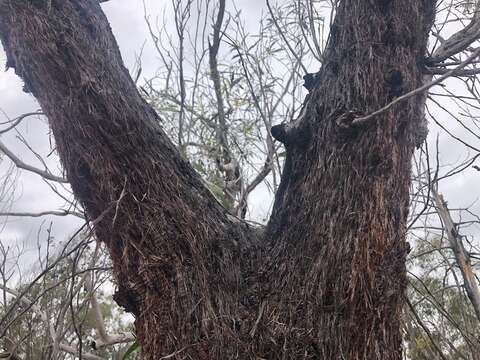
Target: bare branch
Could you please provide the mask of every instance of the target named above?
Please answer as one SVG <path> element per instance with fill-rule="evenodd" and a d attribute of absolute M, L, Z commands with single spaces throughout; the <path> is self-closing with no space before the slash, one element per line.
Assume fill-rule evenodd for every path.
<path fill-rule="evenodd" d="M 107 333 L 104 320 L 95 292 L 93 288 L 91 279 L 87 276 L 85 280 L 85 287 L 90 293 L 90 300 L 91 312 L 94 318 L 97 331 L 99 337 L 94 340 L 94 348 L 97 349 L 108 346 L 120 343 L 126 343 L 135 341 L 135 335 L 127 333 L 115 334 L 111 335 Z"/>
<path fill-rule="evenodd" d="M 84 215 L 81 213 L 75 211 L 61 210 L 51 210 L 53 211 L 33 212 L 0 212 L 0 216 L 24 217 L 39 217 L 52 215 L 55 216 L 65 216 L 72 215 L 77 217 L 81 219 L 85 219 Z"/>
<path fill-rule="evenodd" d="M 461 77 L 468 76 L 472 76 L 480 74 L 480 69 L 476 68 L 474 69 L 460 69 L 462 70 L 455 69 L 451 75 L 452 76 L 457 76 Z M 425 72 L 430 75 L 442 75 L 446 74 L 453 69 L 434 67 L 429 67 L 427 68 L 426 68 Z"/>
<path fill-rule="evenodd" d="M 414 307 L 408 299 L 406 300 L 410 310 L 418 324 L 420 325 L 427 335 L 432 345 L 435 350 L 439 355 L 442 360 L 447 360 L 447 359 L 438 345 L 434 339 L 434 338 L 427 326 L 425 325 L 419 316 Z"/>
<path fill-rule="evenodd" d="M 464 281 L 464 286 L 471 302 L 478 320 L 480 321 L 480 290 L 472 268 L 469 254 L 466 251 L 463 245 L 462 237 L 459 233 L 452 219 L 446 203 L 442 195 L 438 193 L 436 189 L 432 189 L 432 193 L 437 207 L 438 214 L 442 220 L 451 247 L 455 256 L 456 261 L 461 271 Z"/>
<path fill-rule="evenodd" d="M 461 70 L 469 64 L 474 60 L 480 55 L 480 46 L 465 60 L 461 63 L 456 68 L 449 71 L 435 80 L 428 83 L 397 98 L 380 109 L 368 115 L 361 117 L 356 118 L 352 121 L 352 125 L 361 125 L 367 122 L 388 110 L 397 104 L 412 97 L 422 93 L 434 86 L 440 83 L 446 79 L 454 75 L 455 71 Z"/>
<path fill-rule="evenodd" d="M 431 64 L 437 64 L 463 51 L 469 47 L 472 43 L 479 39 L 480 35 L 480 18 L 479 13 L 475 12 L 473 18 L 469 24 L 461 30 L 453 35 L 442 43 L 442 44 L 435 52 L 432 56 L 427 59 L 427 62 Z"/>
<path fill-rule="evenodd" d="M 0 151 L 4 153 L 18 168 L 26 170 L 35 173 L 39 175 L 45 179 L 62 183 L 68 183 L 68 180 L 64 178 L 56 176 L 47 171 L 39 169 L 25 163 L 19 158 L 11 151 L 0 141 Z"/>
<path fill-rule="evenodd" d="M 29 112 L 31 113 L 27 113 L 23 114 L 15 119 L 14 118 L 11 122 L 13 123 L 11 125 L 4 129 L 0 130 L 0 134 L 6 133 L 16 127 L 21 121 L 27 117 L 32 116 L 39 115 L 43 115 L 43 113 L 41 112 Z"/>

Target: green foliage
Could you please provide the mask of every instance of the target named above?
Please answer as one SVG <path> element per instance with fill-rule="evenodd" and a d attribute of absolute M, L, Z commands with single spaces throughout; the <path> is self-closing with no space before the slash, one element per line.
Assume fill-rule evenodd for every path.
<path fill-rule="evenodd" d="M 90 268 L 109 268 L 109 263 L 106 256 L 102 254 L 94 264 L 91 259 L 96 257 L 95 250 L 89 246 L 85 246 L 76 254 L 70 257 L 66 257 L 59 261 L 57 265 L 47 272 L 40 281 L 30 285 L 28 279 L 23 283 L 16 286 L 13 290 L 16 294 L 26 292 L 21 301 L 11 309 L 18 297 L 9 295 L 7 303 L 0 305 L 0 318 L 4 319 L 6 312 L 10 311 L 9 321 L 11 322 L 5 337 L 0 340 L 1 346 L 5 349 L 15 348 L 15 352 L 21 359 L 38 360 L 50 359 L 61 360 L 74 360 L 74 356 L 62 351 L 54 354 L 53 343 L 51 329 L 62 332 L 61 342 L 77 350 L 81 340 L 82 348 L 82 352 L 89 352 L 106 359 L 114 359 L 115 353 L 123 353 L 124 344 L 98 349 L 92 348 L 91 342 L 97 331 L 97 325 L 89 303 L 91 293 L 84 285 L 85 276 L 91 276 Z M 112 286 L 108 279 L 109 274 L 105 271 L 96 270 L 93 277 L 96 290 L 95 295 L 100 307 L 107 333 L 131 332 L 131 325 L 130 320 L 126 320 L 122 310 L 114 303 L 111 294 Z M 72 272 L 75 267 L 76 276 L 72 276 Z M 81 333 L 81 339 L 77 337 Z"/>
<path fill-rule="evenodd" d="M 122 360 L 127 360 L 132 359 L 132 355 L 136 352 L 140 350 L 140 347 L 138 342 L 136 340 L 127 350 L 122 358 Z"/>
<path fill-rule="evenodd" d="M 407 351 L 406 352 L 408 359 L 415 360 L 431 359 L 432 355 L 437 357 L 438 349 L 442 351 L 443 357 L 448 360 L 467 359 L 476 359 L 476 352 L 480 347 L 480 325 L 475 313 L 462 285 L 462 280 L 460 272 L 453 264 L 453 255 L 450 249 L 444 245 L 440 236 L 417 240 L 416 250 L 411 259 L 411 272 L 408 296 L 416 314 L 421 323 L 417 319 L 411 310 L 407 312 L 405 322 Z M 437 345 L 434 347 L 432 341 Z"/>

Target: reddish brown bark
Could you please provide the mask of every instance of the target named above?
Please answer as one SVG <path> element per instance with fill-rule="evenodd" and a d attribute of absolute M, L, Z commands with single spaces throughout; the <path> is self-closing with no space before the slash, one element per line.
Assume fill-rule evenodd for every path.
<path fill-rule="evenodd" d="M 287 147 L 287 162 L 268 227 L 261 240 L 247 225 L 233 220 L 204 187 L 196 174 L 160 129 L 158 117 L 141 98 L 122 63 L 119 51 L 100 7 L 94 0 L 52 0 L 50 9 L 40 0 L 0 0 L 0 35 L 8 56 L 8 66 L 14 67 L 47 114 L 68 179 L 91 219 L 100 219 L 95 230 L 100 241 L 107 243 L 114 265 L 114 274 L 118 285 L 117 302 L 136 315 L 136 328 L 145 359 L 155 359 L 171 354 L 176 359 L 297 359 L 301 358 L 362 360 L 381 359 L 401 360 L 400 318 L 405 287 L 405 222 L 408 209 L 410 166 L 423 99 L 413 97 L 363 127 L 348 127 L 349 111 L 368 114 L 384 105 L 394 97 L 419 86 L 428 33 L 434 13 L 435 0 L 340 0 L 318 84 L 307 105 L 306 116 L 288 127 L 282 137 Z"/>

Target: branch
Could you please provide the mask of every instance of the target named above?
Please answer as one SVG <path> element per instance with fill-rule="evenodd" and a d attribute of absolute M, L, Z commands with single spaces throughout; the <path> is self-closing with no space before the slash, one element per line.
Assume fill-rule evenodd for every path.
<path fill-rule="evenodd" d="M 28 308 L 29 308 L 36 312 L 47 325 L 50 328 L 52 324 L 49 323 L 47 315 L 45 311 L 41 309 L 39 305 L 29 299 L 24 295 L 14 290 L 0 284 L 0 289 L 12 295 L 18 299 Z M 77 354 L 77 351 L 72 347 L 66 344 L 61 343 L 57 346 L 62 350 L 71 354 Z M 90 353 L 85 353 L 83 352 L 81 357 L 87 360 L 106 360 L 103 358 Z M 50 334 L 54 337 L 54 332 Z M 54 341 L 56 339 L 51 339 Z"/>
<path fill-rule="evenodd" d="M 247 199 L 249 195 L 268 175 L 272 169 L 272 160 L 273 154 L 272 156 L 268 155 L 266 160 L 261 170 L 251 182 L 242 190 L 240 195 L 240 199 L 234 212 L 241 218 L 247 203 Z"/>
<path fill-rule="evenodd" d="M 223 20 L 225 15 L 225 0 L 219 0 L 219 7 L 216 20 L 213 26 L 213 43 L 209 45 L 209 56 L 210 76 L 213 83 L 215 92 L 218 117 L 218 123 L 215 130 L 216 134 L 216 140 L 219 146 L 219 154 L 217 158 L 217 166 L 219 170 L 223 171 L 226 185 L 224 191 L 225 196 L 228 200 L 228 207 L 233 208 L 237 194 L 242 187 L 242 178 L 239 163 L 232 152 L 229 145 L 227 135 L 228 133 L 227 118 L 225 111 L 224 100 L 222 92 L 222 87 L 220 75 L 218 68 L 218 54 L 221 41 L 221 36 Z"/>
<path fill-rule="evenodd" d="M 480 74 L 480 69 L 478 68 L 474 68 L 476 69 L 461 69 L 463 70 L 454 69 L 453 74 L 452 72 L 451 76 L 457 76 L 461 77 L 468 76 L 472 76 Z M 432 75 L 443 75 L 451 71 L 451 69 L 436 67 L 427 67 L 425 70 L 425 74 Z"/>
<path fill-rule="evenodd" d="M 15 119 L 12 120 L 13 124 L 8 127 L 4 129 L 0 130 L 0 134 L 6 133 L 7 132 L 14 128 L 25 118 L 31 116 L 39 115 L 43 115 L 43 113 L 41 112 L 30 112 L 32 113 L 27 113 L 23 114 Z"/>
<path fill-rule="evenodd" d="M 127 334 L 125 333 L 109 335 L 106 330 L 104 319 L 96 296 L 93 288 L 92 287 L 91 279 L 87 276 L 85 280 L 85 287 L 88 292 L 90 292 L 90 302 L 91 310 L 99 337 L 95 339 L 91 346 L 95 349 L 99 349 L 108 346 L 120 343 L 124 343 L 136 341 L 133 334 Z"/>
<path fill-rule="evenodd" d="M 74 211 L 62 210 L 57 210 L 59 211 L 51 210 L 53 211 L 33 212 L 0 212 L 0 216 L 24 217 L 39 217 L 52 215 L 55 216 L 65 216 L 72 215 L 77 217 L 81 219 L 85 219 L 84 215 L 82 213 Z"/>
<path fill-rule="evenodd" d="M 227 333 L 236 309 L 228 305 L 238 301 L 240 283 L 220 274 L 240 274 L 245 267 L 242 261 L 243 252 L 256 237 L 245 224 L 232 221 L 192 167 L 181 155 L 162 129 L 159 117 L 140 95 L 137 87 L 126 68 L 106 17 L 96 1 L 63 0 L 61 6 L 46 10 L 27 0 L 17 0 L 6 4 L 0 0 L 0 37 L 10 60 L 47 115 L 62 163 L 73 191 L 89 218 L 96 219 L 94 228 L 97 239 L 106 245 L 113 259 L 115 278 L 120 279 L 114 299 L 129 312 L 137 315 L 136 327 L 140 342 L 159 336 L 159 340 L 154 342 L 157 353 L 167 352 L 176 346 L 177 339 L 187 339 L 193 344 L 204 337 L 202 321 L 207 315 L 215 332 Z M 171 337 L 160 337 L 160 332 L 152 332 L 153 322 L 171 330 Z M 187 334 L 183 324 L 198 320 Z M 152 286 L 152 279 L 159 279 L 159 286 Z M 135 264 L 139 271 L 132 271 L 131 264 Z M 189 304 L 198 304 L 193 310 Z M 176 312 L 173 317 L 167 309 Z M 59 49 L 58 43 L 66 45 Z M 74 30 L 65 32 L 65 27 Z"/>
<path fill-rule="evenodd" d="M 475 276 L 472 267 L 469 254 L 468 253 L 463 246 L 462 237 L 459 233 L 451 217 L 451 215 L 446 203 L 442 195 L 438 193 L 436 189 L 432 189 L 432 194 L 434 198 L 438 213 L 444 225 L 449 242 L 454 254 L 457 263 L 461 271 L 464 282 L 464 286 L 478 319 L 480 322 L 480 290 Z"/>
<path fill-rule="evenodd" d="M 435 341 L 434 338 L 429 329 L 423 322 L 417 313 L 414 307 L 408 298 L 406 300 L 411 312 L 414 316 L 414 317 L 417 322 L 425 332 L 427 335 L 434 349 L 438 354 L 441 358 L 443 360 L 447 360 L 447 359 L 443 353 L 439 346 Z"/>
<path fill-rule="evenodd" d="M 449 38 L 443 42 L 441 46 L 438 48 L 432 56 L 426 59 L 427 63 L 432 64 L 437 64 L 463 51 L 469 47 L 472 43 L 479 39 L 480 35 L 480 15 L 476 10 L 470 23 L 465 27 L 461 30 L 454 34 Z"/>
<path fill-rule="evenodd" d="M 454 76 L 455 72 L 461 70 L 469 64 L 474 60 L 480 55 L 480 46 L 465 60 L 461 63 L 454 69 L 449 70 L 448 72 L 436 79 L 420 87 L 397 98 L 382 108 L 370 114 L 363 117 L 359 117 L 354 119 L 351 123 L 353 125 L 361 125 L 371 120 L 375 117 L 383 113 L 391 108 L 395 105 L 399 103 L 412 97 L 422 93 L 434 86 L 442 82 L 449 77 Z"/>
<path fill-rule="evenodd" d="M 109 346 L 117 344 L 128 343 L 133 342 L 137 339 L 136 338 L 133 334 L 129 333 L 122 333 L 118 334 L 114 334 L 110 335 L 109 334 L 108 341 L 104 341 L 101 339 L 96 339 L 94 340 L 95 344 L 95 349 L 100 349 Z"/>
<path fill-rule="evenodd" d="M 11 151 L 0 141 L 0 151 L 4 153 L 18 168 L 26 170 L 35 173 L 39 175 L 45 179 L 62 183 L 68 183 L 68 180 L 64 178 L 56 176 L 47 171 L 39 169 L 25 163 L 19 158 Z"/>

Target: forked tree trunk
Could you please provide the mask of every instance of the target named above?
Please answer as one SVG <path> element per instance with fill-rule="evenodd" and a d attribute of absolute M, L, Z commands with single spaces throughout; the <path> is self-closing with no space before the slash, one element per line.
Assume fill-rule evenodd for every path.
<path fill-rule="evenodd" d="M 367 114 L 381 107 L 398 95 L 421 85 L 423 60 L 436 0 L 340 0 L 317 86 L 310 97 L 303 117 L 293 124 L 275 129 L 276 135 L 287 147 L 287 160 L 271 218 L 263 236 L 228 215 L 203 186 L 197 174 L 179 154 L 159 126 L 160 120 L 142 99 L 123 64 L 106 18 L 95 0 L 0 0 L 0 35 L 8 57 L 8 66 L 14 68 L 47 113 L 65 171 L 76 195 L 92 220 L 96 219 L 97 239 L 106 243 L 112 257 L 118 289 L 114 299 L 136 316 L 136 330 L 145 359 L 173 358 L 180 359 L 296 359 L 401 360 L 400 322 L 405 286 L 405 223 L 407 214 L 410 164 L 423 105 L 422 98 L 414 97 L 362 126 L 349 126 L 354 114 Z"/>

